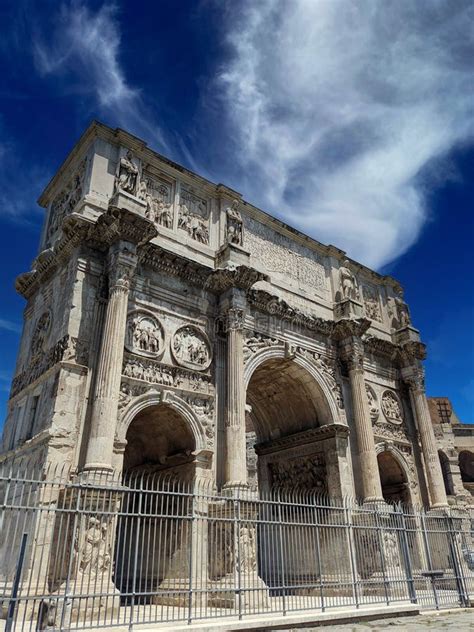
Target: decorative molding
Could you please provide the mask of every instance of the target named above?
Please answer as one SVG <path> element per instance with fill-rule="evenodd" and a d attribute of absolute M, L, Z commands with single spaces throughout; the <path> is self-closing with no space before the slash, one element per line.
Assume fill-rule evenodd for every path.
<path fill-rule="evenodd" d="M 243 348 L 244 362 L 245 363 L 260 350 L 265 348 L 279 346 L 284 347 L 284 342 L 275 338 L 253 331 L 249 331 L 247 330 L 244 335 L 244 344 Z"/>
<path fill-rule="evenodd" d="M 284 300 L 275 296 L 264 290 L 250 289 L 247 293 L 248 304 L 259 311 L 288 321 L 303 328 L 329 336 L 333 334 L 335 327 L 334 321 L 330 321 L 311 315 L 309 315 L 297 308 L 292 307 Z"/>
<path fill-rule="evenodd" d="M 325 381 L 332 392 L 339 408 L 344 410 L 344 402 L 342 388 L 337 378 L 336 366 L 336 362 L 315 351 L 310 351 L 300 346 L 295 346 L 295 353 L 310 360 L 315 366 Z"/>
<path fill-rule="evenodd" d="M 218 268 L 209 275 L 206 288 L 212 291 L 220 294 L 231 288 L 236 288 L 248 291 L 256 283 L 260 281 L 269 281 L 268 277 L 254 269 L 244 265 L 237 265 L 229 263 L 224 267 Z"/>
<path fill-rule="evenodd" d="M 327 424 L 301 432 L 284 437 L 282 437 L 258 444 L 255 447 L 257 455 L 271 454 L 277 451 L 285 450 L 296 446 L 305 445 L 315 442 L 337 437 L 342 438 L 347 438 L 349 434 L 349 429 L 346 425 L 338 423 Z"/>

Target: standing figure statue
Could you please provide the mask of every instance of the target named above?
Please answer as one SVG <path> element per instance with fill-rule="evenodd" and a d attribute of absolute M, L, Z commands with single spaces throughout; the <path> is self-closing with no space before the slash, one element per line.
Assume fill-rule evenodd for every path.
<path fill-rule="evenodd" d="M 238 204 L 238 200 L 234 200 L 231 206 L 226 208 L 227 228 L 227 242 L 233 244 L 242 245 L 242 218 L 240 213 L 237 208 Z"/>
<path fill-rule="evenodd" d="M 357 280 L 355 276 L 349 267 L 350 263 L 347 259 L 343 263 L 343 264 L 339 269 L 339 282 L 340 288 L 342 295 L 342 299 L 348 299 L 359 300 L 360 297 L 358 287 Z"/>
<path fill-rule="evenodd" d="M 139 171 L 138 168 L 133 161 L 133 154 L 129 149 L 124 156 L 122 156 L 118 165 L 115 181 L 115 185 L 116 191 L 120 190 L 125 191 L 133 195 L 136 195 L 138 175 Z"/>
<path fill-rule="evenodd" d="M 394 299 L 396 308 L 396 314 L 400 329 L 401 328 L 411 325 L 411 320 L 409 310 L 407 305 L 403 299 L 403 291 L 400 287 L 397 291 L 397 295 Z"/>

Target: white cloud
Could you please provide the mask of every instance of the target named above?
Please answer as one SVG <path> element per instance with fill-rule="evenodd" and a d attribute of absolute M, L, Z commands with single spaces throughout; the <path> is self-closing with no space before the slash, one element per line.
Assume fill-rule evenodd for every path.
<path fill-rule="evenodd" d="M 427 216 L 420 173 L 428 164 L 474 134 L 474 75 L 472 67 L 474 6 L 471 2 L 435 0 L 427 3 L 402 0 L 390 3 L 377 0 L 263 0 L 230 4 L 225 27 L 232 55 L 221 69 L 217 85 L 231 124 L 234 153 L 241 170 L 236 184 L 246 197 L 321 240 L 345 248 L 354 258 L 377 268 L 399 256 L 415 241 Z"/>
<path fill-rule="evenodd" d="M 18 323 L 10 321 L 6 319 L 0 318 L 0 330 L 4 329 L 3 330 L 15 333 L 20 333 L 21 331 L 21 327 Z M 0 373 L 0 379 L 2 379 L 1 374 L 1 370 Z"/>
<path fill-rule="evenodd" d="M 106 3 L 95 12 L 79 1 L 62 6 L 57 23 L 51 34 L 36 37 L 34 44 L 34 56 L 37 69 L 43 75 L 67 75 L 69 91 L 75 81 L 75 90 L 91 94 L 96 100 L 102 113 L 124 129 L 152 141 L 164 152 L 168 149 L 163 130 L 154 124 L 138 90 L 129 85 L 119 59 L 121 36 L 116 5 Z"/>

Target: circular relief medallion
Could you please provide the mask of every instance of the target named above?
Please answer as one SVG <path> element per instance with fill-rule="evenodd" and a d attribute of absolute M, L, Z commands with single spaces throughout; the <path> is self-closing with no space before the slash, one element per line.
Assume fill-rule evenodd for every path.
<path fill-rule="evenodd" d="M 211 349 L 210 344 L 205 333 L 193 326 L 184 326 L 176 330 L 172 340 L 171 349 L 173 357 L 177 363 L 188 368 L 199 370 L 204 370 L 208 368 L 212 360 Z"/>
<path fill-rule="evenodd" d="M 45 351 L 46 342 L 51 326 L 52 319 L 51 314 L 48 310 L 40 316 L 36 324 L 31 343 L 31 351 L 33 358 Z"/>
<path fill-rule="evenodd" d="M 381 401 L 381 405 L 382 411 L 387 420 L 395 424 L 401 424 L 403 420 L 402 408 L 399 400 L 397 396 L 391 391 L 388 390 L 383 393 Z"/>
<path fill-rule="evenodd" d="M 373 388 L 368 384 L 365 385 L 369 407 L 371 421 L 373 422 L 377 421 L 380 413 L 377 397 Z"/>
<path fill-rule="evenodd" d="M 145 312 L 132 312 L 128 318 L 125 347 L 130 351 L 137 354 L 152 357 L 160 356 L 164 348 L 164 331 L 162 326 L 158 320 L 152 315 Z"/>

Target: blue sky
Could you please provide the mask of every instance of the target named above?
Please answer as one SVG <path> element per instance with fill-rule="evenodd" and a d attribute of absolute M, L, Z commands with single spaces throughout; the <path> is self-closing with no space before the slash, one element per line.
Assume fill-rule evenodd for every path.
<path fill-rule="evenodd" d="M 5 411 L 25 302 L 13 290 L 14 277 L 28 269 L 36 252 L 43 214 L 34 201 L 92 118 L 131 131 L 168 156 L 210 178 L 239 190 L 248 200 L 320 240 L 346 249 L 350 256 L 402 281 L 415 323 L 428 347 L 427 394 L 449 396 L 462 420 L 474 423 L 474 267 L 472 259 L 474 228 L 474 77 L 473 6 L 471 0 L 385 3 L 378 0 L 238 0 L 157 0 L 153 2 L 76 2 L 5 0 L 0 5 L 0 236 L 0 340 L 0 425 Z"/>

